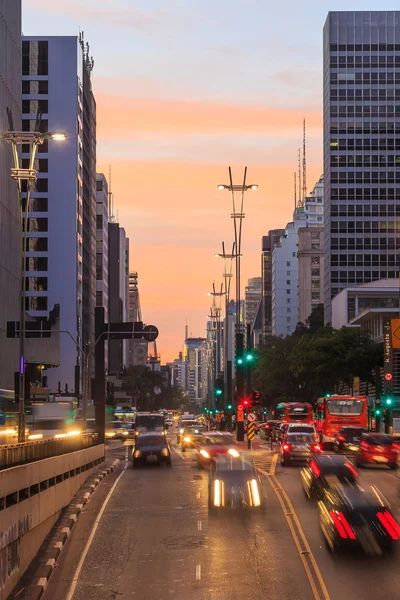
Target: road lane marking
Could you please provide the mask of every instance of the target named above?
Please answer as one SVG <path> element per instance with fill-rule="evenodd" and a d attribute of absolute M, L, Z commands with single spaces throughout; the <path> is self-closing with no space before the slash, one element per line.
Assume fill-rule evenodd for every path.
<path fill-rule="evenodd" d="M 83 565 L 92 543 L 103 514 L 110 499 L 119 482 L 125 473 L 129 464 L 126 453 L 125 465 L 122 471 L 117 478 L 114 483 L 107 495 L 97 517 L 88 540 L 82 554 L 76 569 L 67 595 L 66 600 L 72 600 L 78 581 Z"/>
<path fill-rule="evenodd" d="M 172 449 L 183 459 L 181 460 L 186 460 L 184 455 L 178 450 L 173 446 L 172 445 Z"/>
<path fill-rule="evenodd" d="M 197 565 L 196 566 L 196 580 L 201 580 L 201 565 L 199 564 Z"/>
<path fill-rule="evenodd" d="M 315 600 L 330 600 L 330 596 L 316 561 L 293 506 L 286 492 L 275 475 L 269 473 L 258 467 L 259 472 L 265 475 L 270 485 L 277 497 L 282 509 L 297 549 L 312 590 Z"/>
<path fill-rule="evenodd" d="M 198 522 L 198 531 L 202 531 L 202 522 L 200 519 Z"/>
<path fill-rule="evenodd" d="M 269 475 L 273 476 L 275 475 L 275 471 L 278 459 L 278 453 L 275 453 L 272 459 L 272 461 L 269 472 Z"/>

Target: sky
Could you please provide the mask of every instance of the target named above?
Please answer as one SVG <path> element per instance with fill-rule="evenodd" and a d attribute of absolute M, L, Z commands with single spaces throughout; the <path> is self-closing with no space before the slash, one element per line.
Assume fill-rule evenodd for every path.
<path fill-rule="evenodd" d="M 118 219 L 130 238 L 130 269 L 138 272 L 143 321 L 159 327 L 158 349 L 163 363 L 174 359 L 182 349 L 186 319 L 192 336 L 204 337 L 213 281 L 218 289 L 222 281 L 223 263 L 214 257 L 223 240 L 230 249 L 234 237 L 230 193 L 217 191 L 217 184 L 228 182 L 228 167 L 232 166 L 234 183 L 241 183 L 245 165 L 248 169 L 248 183 L 257 183 L 260 189 L 246 193 L 242 246 L 242 282 L 261 274 L 261 238 L 272 228 L 284 227 L 291 219 L 294 203 L 293 174 L 297 167 L 298 148 L 302 145 L 303 117 L 307 128 L 307 187 L 309 192 L 322 173 L 322 28 L 329 10 L 372 10 L 380 8 L 376 0 L 302 0 L 187 0 L 23 0 L 23 34 L 28 35 L 77 35 L 82 30 L 95 62 L 92 79 L 97 105 L 97 171 L 107 174 L 112 166 L 112 188 Z M 396 10 L 396 2 L 387 2 L 384 10 Z"/>

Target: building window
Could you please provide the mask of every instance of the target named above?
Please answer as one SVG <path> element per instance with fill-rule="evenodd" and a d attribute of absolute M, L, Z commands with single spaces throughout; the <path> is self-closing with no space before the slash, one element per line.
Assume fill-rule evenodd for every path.
<path fill-rule="evenodd" d="M 287 319 L 286 319 L 289 324 L 291 320 L 291 317 L 287 317 Z"/>
<path fill-rule="evenodd" d="M 311 249 L 314 250 L 320 250 L 320 244 L 318 243 L 312 243 L 311 245 Z"/>
<path fill-rule="evenodd" d="M 26 284 L 25 282 L 26 291 L 47 291 L 48 289 L 48 278 L 46 277 L 30 277 L 25 279 Z"/>
<path fill-rule="evenodd" d="M 311 240 L 315 240 L 319 241 L 320 239 L 320 233 L 318 232 L 312 232 L 311 235 Z"/>
<path fill-rule="evenodd" d="M 291 300 L 289 297 L 287 300 L 287 304 L 290 304 Z"/>
<path fill-rule="evenodd" d="M 287 261 L 286 265 L 289 266 L 290 266 L 290 261 Z"/>
<path fill-rule="evenodd" d="M 32 198 L 30 202 L 30 206 L 29 208 L 30 212 L 47 212 L 48 210 L 48 198 Z"/>
<path fill-rule="evenodd" d="M 29 237 L 26 241 L 26 250 L 30 252 L 47 252 L 48 250 L 48 238 L 46 237 Z"/>
<path fill-rule="evenodd" d="M 320 298 L 320 293 L 318 292 L 312 292 L 312 300 L 319 300 Z"/>
<path fill-rule="evenodd" d="M 287 308 L 287 313 L 291 313 L 291 308 Z"/>
<path fill-rule="evenodd" d="M 32 217 L 28 219 L 28 231 L 31 232 L 47 232 L 48 230 L 48 219 L 46 218 L 32 218 Z"/>
<path fill-rule="evenodd" d="M 48 80 L 31 80 L 29 81 L 22 81 L 22 94 L 33 94 L 37 95 L 42 94 L 48 94 Z"/>
<path fill-rule="evenodd" d="M 103 215 L 97 215 L 96 218 L 96 229 L 101 230 L 103 229 Z"/>
<path fill-rule="evenodd" d="M 320 288 L 320 281 L 318 280 L 312 280 L 312 288 Z"/>
<path fill-rule="evenodd" d="M 22 100 L 22 114 L 36 114 L 40 112 L 48 114 L 48 100 Z"/>
<path fill-rule="evenodd" d="M 320 269 L 317 269 L 315 268 L 311 270 L 311 273 L 312 277 L 319 277 L 320 275 Z"/>
<path fill-rule="evenodd" d="M 291 290 L 289 289 L 287 289 L 286 292 L 288 294 L 290 294 Z"/>
<path fill-rule="evenodd" d="M 25 306 L 25 310 L 30 311 L 47 311 L 48 302 L 48 298 L 46 297 L 37 297 L 31 296 L 33 297 L 27 297 L 26 299 Z"/>
<path fill-rule="evenodd" d="M 36 182 L 36 191 L 39 193 L 47 193 L 48 191 L 48 179 L 46 178 L 38 178 Z"/>
<path fill-rule="evenodd" d="M 26 259 L 26 271 L 32 272 L 35 271 L 47 271 L 48 269 L 48 258 L 46 257 L 30 257 Z"/>
<path fill-rule="evenodd" d="M 287 280 L 287 285 L 290 285 L 290 280 Z"/>
<path fill-rule="evenodd" d="M 312 265 L 320 265 L 320 258 L 318 257 L 312 257 L 311 262 Z"/>
<path fill-rule="evenodd" d="M 287 276 L 290 276 L 291 272 L 292 271 L 287 271 Z"/>
<path fill-rule="evenodd" d="M 102 306 L 103 304 L 103 293 L 98 291 L 96 293 L 96 306 Z"/>
<path fill-rule="evenodd" d="M 97 180 L 96 183 L 96 191 L 103 191 L 103 181 L 101 180 Z"/>
<path fill-rule="evenodd" d="M 292 256 L 295 257 L 296 257 L 297 253 L 298 252 L 292 252 Z"/>

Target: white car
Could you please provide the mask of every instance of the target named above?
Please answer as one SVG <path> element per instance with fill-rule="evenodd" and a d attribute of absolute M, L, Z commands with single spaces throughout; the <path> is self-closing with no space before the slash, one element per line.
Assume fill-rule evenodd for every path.
<path fill-rule="evenodd" d="M 310 424 L 304 423 L 290 423 L 287 428 L 286 435 L 294 433 L 310 434 L 314 434 L 315 441 L 319 441 L 319 436 L 317 432 L 316 431 L 315 426 Z"/>

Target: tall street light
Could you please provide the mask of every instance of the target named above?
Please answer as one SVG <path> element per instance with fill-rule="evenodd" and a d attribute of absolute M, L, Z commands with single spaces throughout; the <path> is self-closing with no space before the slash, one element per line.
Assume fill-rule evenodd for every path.
<path fill-rule="evenodd" d="M 18 442 L 25 442 L 25 328 L 26 272 L 26 251 L 29 209 L 32 186 L 37 179 L 37 172 L 35 168 L 35 163 L 37 148 L 47 140 L 64 141 L 68 136 L 62 132 L 51 132 L 43 133 L 38 130 L 40 125 L 40 116 L 38 115 L 36 122 L 36 130 L 24 132 L 14 130 L 11 112 L 8 109 L 8 115 L 10 127 L 10 131 L 0 134 L 0 138 L 11 144 L 15 166 L 11 170 L 11 176 L 17 183 L 19 199 L 21 227 L 20 268 L 21 291 L 19 341 L 19 406 L 18 429 Z M 18 147 L 23 144 L 29 145 L 29 168 L 21 168 Z M 24 192 L 22 184 L 25 180 L 26 184 L 26 200 L 24 208 L 22 196 Z"/>
<path fill-rule="evenodd" d="M 228 190 L 231 194 L 233 211 L 230 216 L 234 221 L 235 258 L 236 276 L 236 333 L 235 337 L 236 345 L 236 365 L 244 350 L 244 337 L 241 331 L 240 299 L 241 255 L 241 244 L 243 219 L 245 215 L 243 211 L 244 207 L 244 200 L 245 192 L 249 190 L 257 190 L 259 185 L 246 183 L 247 171 L 247 166 L 244 170 L 243 182 L 239 185 L 233 184 L 231 167 L 229 167 L 229 184 L 221 184 L 216 187 L 220 190 Z M 243 398 L 244 390 L 244 376 L 242 368 L 236 368 L 236 388 L 237 392 L 236 399 L 236 407 Z M 242 422 L 237 431 L 237 437 L 238 441 L 244 441 L 244 430 Z M 235 192 L 240 193 L 240 209 L 237 213 L 237 208 L 235 202 Z"/>

